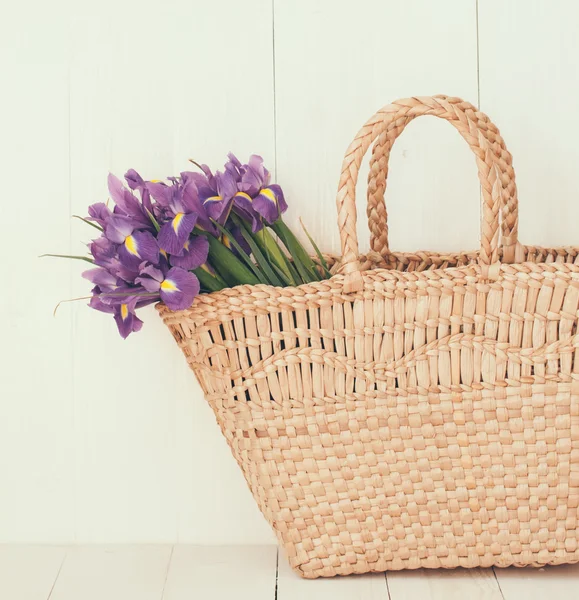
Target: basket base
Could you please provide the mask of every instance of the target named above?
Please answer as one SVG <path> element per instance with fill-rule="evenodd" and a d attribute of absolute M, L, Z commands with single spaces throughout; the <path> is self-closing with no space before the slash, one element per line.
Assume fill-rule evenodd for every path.
<path fill-rule="evenodd" d="M 314 579 L 340 576 L 359 575 L 370 573 L 381 573 L 391 571 L 426 569 L 431 569 L 488 568 L 492 567 L 505 568 L 511 567 L 524 568 L 537 568 L 567 564 L 579 563 L 579 552 L 570 553 L 563 556 L 558 552 L 553 552 L 544 560 L 538 561 L 530 558 L 529 562 L 521 562 L 521 557 L 498 556 L 491 555 L 480 557 L 472 557 L 441 559 L 430 557 L 424 559 L 412 558 L 405 561 L 399 559 L 390 561 L 380 560 L 375 563 L 371 564 L 362 558 L 357 559 L 353 562 L 340 561 L 332 565 L 321 559 L 314 559 L 302 564 L 296 563 L 286 556 L 284 558 L 289 561 L 291 567 L 299 576 L 305 579 Z"/>

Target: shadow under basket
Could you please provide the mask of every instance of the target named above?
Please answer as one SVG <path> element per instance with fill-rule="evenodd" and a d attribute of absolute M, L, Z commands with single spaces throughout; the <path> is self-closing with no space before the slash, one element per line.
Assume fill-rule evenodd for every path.
<path fill-rule="evenodd" d="M 518 207 L 512 160 L 495 126 L 471 105 L 453 97 L 405 99 L 383 108 L 364 126 L 346 153 L 337 197 L 342 250 L 338 274 L 328 280 L 290 288 L 247 285 L 199 296 L 191 308 L 173 313 L 163 305 L 157 307 L 197 377 L 257 503 L 285 549 L 293 569 L 308 578 L 401 569 L 541 565 L 579 561 L 579 340 L 577 333 L 579 298 L 579 248 L 549 249 L 519 245 L 517 238 Z M 384 192 L 390 147 L 409 121 L 423 114 L 446 119 L 459 130 L 476 155 L 483 194 L 481 250 L 467 254 L 393 253 L 388 248 Z M 372 251 L 365 257 L 358 256 L 354 191 L 361 158 L 374 141 L 367 197 Z"/>

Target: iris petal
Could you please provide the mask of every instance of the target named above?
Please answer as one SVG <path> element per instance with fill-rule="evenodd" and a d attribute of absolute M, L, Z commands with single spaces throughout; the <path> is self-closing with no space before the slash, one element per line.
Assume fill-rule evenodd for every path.
<path fill-rule="evenodd" d="M 239 191 L 236 194 L 233 199 L 234 203 L 234 211 L 246 221 L 251 221 L 253 234 L 262 229 L 263 225 L 261 217 L 256 211 L 253 206 L 253 199 L 248 193 Z"/>
<path fill-rule="evenodd" d="M 142 209 L 142 206 L 137 197 L 133 195 L 132 191 L 126 189 L 120 179 L 109 173 L 108 182 L 108 186 L 111 197 L 121 212 L 138 222 L 140 226 L 151 227 L 150 221 Z"/>
<path fill-rule="evenodd" d="M 118 252 L 121 262 L 130 268 L 137 269 L 141 262 L 145 261 L 156 264 L 159 259 L 159 248 L 157 242 L 151 233 L 146 231 L 136 231 L 125 238 L 124 243 L 119 246 Z"/>
<path fill-rule="evenodd" d="M 173 229 L 176 235 L 177 234 L 178 234 L 180 223 L 181 225 L 184 215 L 185 217 L 184 213 L 178 213 L 174 218 L 171 223 Z"/>
<path fill-rule="evenodd" d="M 171 256 L 170 261 L 172 266 L 182 268 L 186 270 L 191 270 L 196 268 L 206 262 L 209 249 L 209 242 L 205 236 L 194 236 L 185 242 L 183 253 L 179 256 Z"/>
<path fill-rule="evenodd" d="M 120 334 L 123 339 L 126 339 L 130 333 L 139 331 L 142 327 L 143 323 L 134 313 L 135 312 L 129 310 L 127 304 L 121 304 L 119 310 L 115 312 L 114 317 L 116 323 Z M 124 310 L 123 307 L 127 307 Z"/>
<path fill-rule="evenodd" d="M 182 310 L 190 307 L 194 299 L 199 292 L 200 286 L 198 279 L 193 273 L 184 270 L 178 267 L 173 267 L 166 275 L 165 279 L 161 285 L 160 293 L 162 301 L 172 310 Z"/>
<path fill-rule="evenodd" d="M 197 215 L 194 213 L 180 213 L 176 217 L 164 224 L 158 234 L 158 243 L 161 248 L 170 254 L 174 255 L 178 255 L 182 254 L 185 243 L 193 230 L 197 220 Z"/>
<path fill-rule="evenodd" d="M 117 286 L 117 277 L 104 268 L 100 267 L 88 270 L 82 273 L 82 277 L 103 288 L 105 288 L 109 291 Z"/>
<path fill-rule="evenodd" d="M 132 235 L 128 235 L 124 242 L 125 247 L 129 254 L 130 254 L 136 257 L 140 258 L 140 256 L 138 250 L 138 245 L 135 239 Z"/>
<path fill-rule="evenodd" d="M 254 210 L 258 213 L 270 224 L 276 221 L 279 217 L 287 208 L 284 196 L 280 186 L 274 184 L 266 188 L 263 188 L 254 200 L 252 204 Z"/>

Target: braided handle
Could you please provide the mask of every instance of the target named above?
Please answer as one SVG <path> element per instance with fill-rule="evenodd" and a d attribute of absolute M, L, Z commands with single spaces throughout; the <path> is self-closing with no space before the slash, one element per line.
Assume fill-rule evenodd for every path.
<path fill-rule="evenodd" d="M 503 249 L 503 262 L 513 262 L 515 249 L 518 239 L 518 209 L 517 192 L 511 154 L 507 150 L 499 131 L 486 115 L 479 113 L 475 107 L 468 103 L 455 98 L 446 98 L 438 95 L 437 99 L 443 99 L 454 105 L 455 112 L 463 114 L 478 130 L 479 135 L 486 139 L 495 157 L 495 162 L 500 174 L 499 180 L 502 187 L 501 197 L 502 225 L 501 245 Z M 370 172 L 368 178 L 367 213 L 371 235 L 370 240 L 371 249 L 386 258 L 390 252 L 388 239 L 387 211 L 384 199 L 388 169 L 389 156 L 394 142 L 416 114 L 409 114 L 380 135 L 374 146 L 370 163 Z"/>
<path fill-rule="evenodd" d="M 476 158 L 483 197 L 483 217 L 481 223 L 481 246 L 479 261 L 484 279 L 495 279 L 498 275 L 498 215 L 499 207 L 503 205 L 509 225 L 503 225 L 503 243 L 506 249 L 507 260 L 513 260 L 517 233 L 516 193 L 510 155 L 506 150 L 498 132 L 487 117 L 459 98 L 431 97 L 403 99 L 382 108 L 361 129 L 348 149 L 344 158 L 337 196 L 338 224 L 341 238 L 342 254 L 341 272 L 346 275 L 345 292 L 359 291 L 363 285 L 358 258 L 358 243 L 356 229 L 355 187 L 360 166 L 364 155 L 372 143 L 379 137 L 377 148 L 388 148 L 388 153 L 378 154 L 373 164 L 376 184 L 376 189 L 369 191 L 375 196 L 383 184 L 377 176 L 380 169 L 386 171 L 389 148 L 410 120 L 423 115 L 432 115 L 447 120 L 456 128 L 472 149 Z M 377 197 L 370 220 L 376 247 L 387 248 L 387 240 L 379 220 L 386 217 L 385 205 Z"/>

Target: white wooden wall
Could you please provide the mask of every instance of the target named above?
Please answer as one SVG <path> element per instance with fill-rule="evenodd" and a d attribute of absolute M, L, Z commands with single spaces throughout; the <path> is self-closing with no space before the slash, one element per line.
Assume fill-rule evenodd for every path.
<path fill-rule="evenodd" d="M 11 3 L 3 1 L 0 30 L 0 157 L 2 199 L 0 328 L 0 542 L 149 542 L 260 543 L 274 540 L 249 493 L 195 381 L 168 332 L 150 309 L 142 332 L 122 342 L 111 319 L 87 309 L 83 303 L 63 305 L 54 319 L 51 312 L 59 300 L 87 294 L 88 286 L 79 276 L 83 264 L 36 258 L 41 252 L 79 252 L 91 232 L 69 216 L 106 197 L 106 174 L 134 167 L 148 178 L 160 178 L 185 168 L 189 156 L 219 167 L 229 149 L 243 157 L 254 151 L 263 155 L 291 203 L 287 221 L 295 225 L 301 214 L 322 248 L 338 251 L 334 197 L 342 154 L 359 127 L 380 106 L 400 97 L 444 93 L 477 102 L 497 122 L 515 158 L 521 201 L 521 240 L 535 245 L 579 244 L 579 69 L 579 4 L 568 0 L 454 0 L 243 0 L 147 0 L 114 0 Z M 478 245 L 479 196 L 475 165 L 464 142 L 449 125 L 430 118 L 412 124 L 394 150 L 387 201 L 393 249 L 471 249 Z M 364 247 L 368 240 L 363 216 L 359 228 Z"/>

